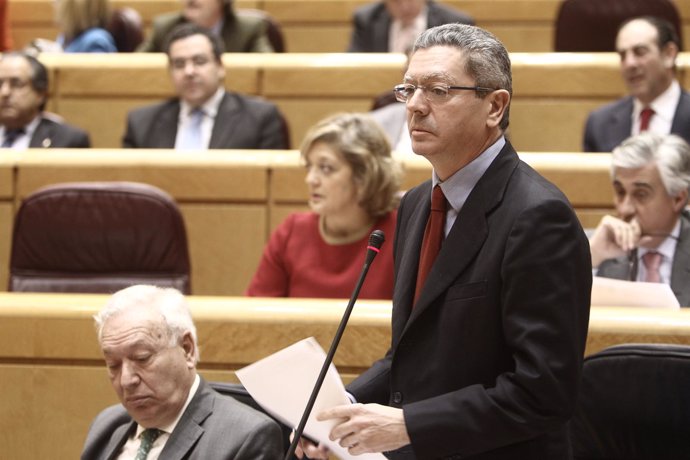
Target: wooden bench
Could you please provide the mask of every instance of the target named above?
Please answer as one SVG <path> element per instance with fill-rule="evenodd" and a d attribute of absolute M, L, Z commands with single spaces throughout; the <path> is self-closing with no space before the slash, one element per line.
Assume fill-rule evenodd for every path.
<path fill-rule="evenodd" d="M 297 151 L 209 151 L 201 153 L 185 153 L 168 150 L 116 150 L 98 149 L 48 150 L 36 149 L 20 154 L 5 156 L 0 161 L 0 290 L 5 290 L 7 285 L 12 222 L 21 200 L 40 187 L 57 182 L 123 180 L 145 182 L 161 188 L 171 194 L 178 202 L 185 219 L 190 247 L 192 271 L 192 293 L 208 295 L 241 295 L 252 277 L 269 234 L 290 212 L 307 209 L 307 189 L 304 182 L 304 170 Z M 572 202 L 584 226 L 594 227 L 603 214 L 612 211 L 612 194 L 608 171 L 610 158 L 607 154 L 548 153 L 523 153 L 522 157 L 563 190 Z M 402 189 L 408 189 L 430 178 L 430 164 L 422 158 L 413 157 L 404 159 L 405 175 Z"/>
<path fill-rule="evenodd" d="M 97 343 L 92 317 L 107 301 L 106 295 L 30 294 L 0 293 L 0 407 L 0 443 L 3 449 L 3 457 L 15 460 L 31 460 L 41 458 L 78 458 L 90 423 L 98 412 L 117 401 L 109 382 Z M 327 349 L 338 325 L 347 300 L 275 299 L 191 296 L 188 300 L 197 326 L 201 355 L 200 374 L 208 380 L 236 381 L 234 371 L 306 337 L 313 336 Z M 677 311 L 609 307 L 592 309 L 586 355 L 615 344 L 635 342 L 690 344 L 690 308 Z M 334 362 L 346 383 L 383 356 L 389 344 L 390 324 L 390 303 L 378 301 L 361 301 L 355 306 Z"/>

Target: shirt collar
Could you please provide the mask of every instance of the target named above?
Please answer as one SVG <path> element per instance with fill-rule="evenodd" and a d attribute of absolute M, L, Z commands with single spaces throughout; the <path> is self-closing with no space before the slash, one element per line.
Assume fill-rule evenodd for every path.
<path fill-rule="evenodd" d="M 187 408 L 197 391 L 200 384 L 200 378 L 198 374 L 196 374 L 193 384 L 190 389 L 187 399 L 182 409 L 178 414 L 175 420 L 169 424 L 165 426 L 160 427 L 156 427 L 165 433 L 170 434 L 173 432 Z M 137 429 L 135 434 L 135 438 L 138 438 L 145 429 L 145 428 L 138 424 L 137 425 Z"/>
<path fill-rule="evenodd" d="M 216 117 L 220 104 L 225 92 L 224 88 L 221 86 L 204 104 L 199 107 L 204 111 L 204 115 L 213 119 Z M 184 101 L 181 101 L 181 114 L 184 119 L 190 116 L 190 113 L 193 109 L 191 105 Z"/>
<path fill-rule="evenodd" d="M 503 135 L 498 140 L 473 160 L 455 173 L 442 183 L 434 170 L 432 173 L 432 186 L 440 184 L 447 201 L 454 211 L 458 211 L 461 209 L 472 190 L 505 145 L 506 141 Z"/>
<path fill-rule="evenodd" d="M 657 116 L 671 124 L 676 111 L 681 94 L 681 89 L 678 81 L 674 79 L 669 87 L 661 94 L 649 104 L 649 107 L 654 110 L 654 116 Z M 638 119 L 640 113 L 645 106 L 642 102 L 635 98 L 633 102 L 633 115 L 635 120 Z"/>
<path fill-rule="evenodd" d="M 669 236 L 655 249 L 639 248 L 638 253 L 638 258 L 642 258 L 647 252 L 653 251 L 662 254 L 664 258 L 663 260 L 673 260 L 673 259 L 680 234 L 681 223 L 681 219 L 679 218 Z"/>

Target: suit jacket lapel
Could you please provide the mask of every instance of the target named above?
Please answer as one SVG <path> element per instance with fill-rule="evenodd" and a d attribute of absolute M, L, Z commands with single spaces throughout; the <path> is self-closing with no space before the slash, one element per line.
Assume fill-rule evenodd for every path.
<path fill-rule="evenodd" d="M 681 225 L 679 238 L 675 250 L 671 275 L 671 288 L 678 299 L 681 306 L 690 306 L 690 285 L 687 281 L 690 277 L 690 254 L 688 250 L 690 246 L 690 215 L 686 210 L 680 215 Z"/>
<path fill-rule="evenodd" d="M 687 139 L 690 135 L 690 95 L 684 91 L 682 91 L 672 122 L 671 131 L 673 133 L 677 133 Z"/>
<path fill-rule="evenodd" d="M 153 127 L 150 134 L 151 138 L 149 145 L 161 146 L 158 148 L 174 148 L 179 121 L 180 111 L 180 104 L 179 100 L 173 100 L 161 110 L 157 118 L 152 125 Z"/>
<path fill-rule="evenodd" d="M 232 143 L 228 140 L 233 137 L 234 133 L 237 128 L 241 115 L 240 109 L 236 99 L 225 91 L 218 108 L 212 131 L 209 147 L 214 149 L 227 148 Z"/>
<path fill-rule="evenodd" d="M 632 121 L 633 101 L 632 97 L 628 97 L 620 107 L 612 114 L 609 132 L 609 138 L 614 140 L 614 146 L 621 142 L 623 140 L 629 137 L 632 130 Z"/>
<path fill-rule="evenodd" d="M 389 48 L 389 33 L 392 26 L 392 20 L 390 15 L 387 11 L 383 11 L 377 22 L 373 28 L 374 38 L 373 42 L 377 48 L 373 51 L 380 52 L 387 52 Z"/>
<path fill-rule="evenodd" d="M 204 428 L 201 425 L 208 416 L 212 414 L 213 410 L 214 395 L 203 379 L 202 379 L 195 395 L 188 406 L 167 442 L 160 456 L 161 459 L 179 460 L 185 458 L 187 454 L 194 446 L 204 432 Z"/>
<path fill-rule="evenodd" d="M 407 323 L 406 328 L 410 326 L 421 313 L 431 306 L 433 301 L 447 289 L 474 260 L 488 233 L 487 215 L 502 201 L 508 181 L 518 164 L 519 159 L 511 144 L 507 141 L 505 146 L 473 189 L 458 216 L 442 246 L 439 254 L 428 276 L 427 281 Z"/>
<path fill-rule="evenodd" d="M 46 148 L 51 147 L 53 134 L 52 129 L 50 123 L 42 119 L 41 119 L 34 132 L 30 140 L 29 144 L 29 148 Z"/>
<path fill-rule="evenodd" d="M 137 425 L 133 420 L 132 422 L 118 427 L 113 433 L 105 449 L 103 458 L 109 460 L 114 460 L 119 454 L 122 447 L 135 430 Z"/>

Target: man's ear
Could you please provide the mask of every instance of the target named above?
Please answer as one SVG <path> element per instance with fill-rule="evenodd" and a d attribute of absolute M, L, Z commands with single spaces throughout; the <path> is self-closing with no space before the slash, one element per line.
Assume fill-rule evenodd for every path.
<path fill-rule="evenodd" d="M 186 361 L 189 368 L 195 367 L 196 346 L 193 339 L 191 332 L 187 331 L 181 338 L 181 345 L 183 349 Z"/>
<path fill-rule="evenodd" d="M 487 120 L 488 125 L 493 128 L 499 125 L 510 102 L 510 95 L 508 91 L 503 89 L 499 89 L 490 93 L 486 98 L 490 104 L 490 107 Z"/>
<path fill-rule="evenodd" d="M 674 42 L 670 42 L 662 47 L 661 52 L 662 59 L 665 67 L 669 69 L 673 68 L 675 65 L 675 61 L 679 51 L 677 46 Z"/>
<path fill-rule="evenodd" d="M 673 209 L 679 214 L 687 204 L 688 200 L 688 190 L 684 189 L 673 197 Z"/>

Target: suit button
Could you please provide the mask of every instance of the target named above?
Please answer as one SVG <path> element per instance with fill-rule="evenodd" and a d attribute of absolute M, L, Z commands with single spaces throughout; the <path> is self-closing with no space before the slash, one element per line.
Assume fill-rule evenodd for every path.
<path fill-rule="evenodd" d="M 402 401 L 403 397 L 401 392 L 397 392 L 397 391 L 393 393 L 393 402 L 396 404 L 400 404 Z"/>

